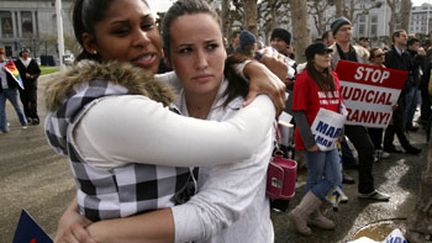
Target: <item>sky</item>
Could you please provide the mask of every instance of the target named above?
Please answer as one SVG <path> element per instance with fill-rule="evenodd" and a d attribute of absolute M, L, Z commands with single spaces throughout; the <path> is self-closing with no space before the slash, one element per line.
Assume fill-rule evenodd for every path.
<path fill-rule="evenodd" d="M 164 12 L 170 7 L 173 2 L 176 2 L 173 0 L 148 0 L 148 2 L 150 5 L 154 13 L 159 12 Z"/>
<path fill-rule="evenodd" d="M 148 0 L 148 1 L 150 4 L 154 13 L 159 12 L 165 12 L 171 5 L 176 0 Z M 413 6 L 419 6 L 424 3 L 431 3 L 432 5 L 432 0 L 412 0 L 413 4 Z"/>
<path fill-rule="evenodd" d="M 431 5 L 432 1 L 430 0 L 412 0 L 413 6 L 419 6 L 423 4 L 424 3 L 430 3 Z"/>

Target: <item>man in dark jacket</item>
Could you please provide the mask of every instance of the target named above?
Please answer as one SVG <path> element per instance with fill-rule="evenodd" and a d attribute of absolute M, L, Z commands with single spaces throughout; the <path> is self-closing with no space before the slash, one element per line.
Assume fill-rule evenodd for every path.
<path fill-rule="evenodd" d="M 425 52 L 424 55 L 419 53 L 420 45 L 420 40 L 414 37 L 410 37 L 407 42 L 407 51 L 410 55 L 412 64 L 413 64 L 412 69 L 410 72 L 412 78 L 408 79 L 414 82 L 410 82 L 407 88 L 407 92 L 405 96 L 405 129 L 408 131 L 414 131 L 418 130 L 418 126 L 413 126 L 413 120 L 414 116 L 417 106 L 417 101 L 420 94 L 419 89 L 421 78 L 421 72 L 425 58 Z"/>
<path fill-rule="evenodd" d="M 5 108 L 7 98 L 12 104 L 18 116 L 20 122 L 23 128 L 27 128 L 27 121 L 18 103 L 18 94 L 17 89 L 18 85 L 10 73 L 5 70 L 6 58 L 5 48 L 0 48 L 0 133 L 6 133 L 9 131 Z"/>
<path fill-rule="evenodd" d="M 16 66 L 19 72 L 21 77 L 24 84 L 24 90 L 20 89 L 20 97 L 24 108 L 24 112 L 26 116 L 29 123 L 33 125 L 38 125 L 40 121 L 37 112 L 37 80 L 41 72 L 41 71 L 36 61 L 29 56 L 30 53 L 29 49 L 26 48 L 21 51 L 20 56 L 16 62 Z"/>
<path fill-rule="evenodd" d="M 374 157 L 374 146 L 371 140 L 366 127 L 359 125 L 345 125 L 345 134 L 353 144 L 358 153 L 359 164 L 358 165 L 359 176 L 358 191 L 358 198 L 363 199 L 368 199 L 380 201 L 388 201 L 390 196 L 376 189 L 374 183 L 374 178 L 372 173 Z M 346 17 L 340 17 L 335 19 L 331 25 L 331 29 L 336 42 L 335 44 L 330 47 L 333 51 L 332 65 L 334 69 L 340 60 L 344 60 L 362 63 L 366 63 L 365 54 L 365 49 L 362 47 L 351 45 L 352 37 L 352 24 Z"/>
<path fill-rule="evenodd" d="M 408 36 L 405 30 L 397 30 L 392 34 L 393 47 L 385 54 L 385 67 L 390 68 L 408 71 L 409 75 L 404 87 L 402 90 L 398 100 L 398 106 L 393 112 L 392 122 L 390 123 L 385 132 L 384 139 L 384 151 L 392 153 L 400 153 L 401 151 L 396 148 L 393 143 L 395 133 L 397 136 L 399 141 L 406 153 L 411 154 L 419 154 L 422 150 L 411 145 L 405 134 L 405 130 L 404 126 L 405 122 L 405 117 L 404 113 L 405 109 L 405 96 L 410 88 L 412 83 L 414 83 L 414 68 L 413 61 L 409 53 L 406 51 Z"/>

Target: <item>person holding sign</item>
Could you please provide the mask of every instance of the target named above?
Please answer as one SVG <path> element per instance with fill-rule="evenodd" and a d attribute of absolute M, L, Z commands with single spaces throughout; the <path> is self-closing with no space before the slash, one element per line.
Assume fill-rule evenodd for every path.
<path fill-rule="evenodd" d="M 6 112 L 5 108 L 6 104 L 6 99 L 8 99 L 12 104 L 16 112 L 23 129 L 27 128 L 27 121 L 25 116 L 19 105 L 18 100 L 18 93 L 17 88 L 19 85 L 19 75 L 16 77 L 12 74 L 10 69 L 6 66 L 10 63 L 14 64 L 12 60 L 8 63 L 6 63 L 6 53 L 4 48 L 0 48 L 0 133 L 7 133 L 9 130 L 7 123 Z"/>
<path fill-rule="evenodd" d="M 305 188 L 306 193 L 298 206 L 290 212 L 289 216 L 296 228 L 301 234 L 310 235 L 312 232 L 308 225 L 312 225 L 324 229 L 332 230 L 336 226 L 334 222 L 321 214 L 320 208 L 325 199 L 327 194 L 336 186 L 340 185 L 341 181 L 341 170 L 337 148 L 333 145 L 335 141 L 327 140 L 324 142 L 318 138 L 317 132 L 311 130 L 312 125 L 317 118 L 317 114 L 324 110 L 339 115 L 342 106 L 342 101 L 339 93 L 340 87 L 337 75 L 331 71 L 331 58 L 330 54 L 332 50 L 328 48 L 322 43 L 317 43 L 309 46 L 305 52 L 307 63 L 305 70 L 297 76 L 294 86 L 292 110 L 296 121 L 295 139 L 296 149 L 304 151 L 304 155 L 308 170 L 307 182 Z M 338 139 L 342 134 L 343 121 L 339 126 L 339 129 L 328 124 L 322 125 L 323 133 L 328 135 L 334 139 Z"/>
<path fill-rule="evenodd" d="M 391 155 L 387 152 L 384 152 L 382 146 L 384 128 L 368 128 L 368 132 L 371 139 L 374 145 L 375 150 L 374 159 L 377 162 L 384 158 L 387 158 Z M 370 51 L 370 55 L 369 59 L 371 64 L 376 66 L 385 67 L 384 64 L 384 51 L 380 48 L 372 48 Z"/>
<path fill-rule="evenodd" d="M 363 199 L 367 199 L 381 201 L 388 201 L 390 196 L 375 189 L 374 180 L 372 173 L 374 157 L 374 146 L 372 142 L 365 126 L 359 125 L 345 125 L 345 134 L 353 144 L 359 155 L 359 164 L 358 169 L 359 173 L 358 194 L 358 198 Z M 352 24 L 346 17 L 339 17 L 332 22 L 331 28 L 336 41 L 334 45 L 329 48 L 333 48 L 332 66 L 335 70 L 337 64 L 340 60 L 344 60 L 361 63 L 367 63 L 368 52 L 363 47 L 354 45 L 351 44 L 352 38 Z"/>

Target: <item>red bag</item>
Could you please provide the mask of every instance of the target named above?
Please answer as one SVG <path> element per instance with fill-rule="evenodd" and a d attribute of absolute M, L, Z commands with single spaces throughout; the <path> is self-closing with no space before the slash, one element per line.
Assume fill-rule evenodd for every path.
<path fill-rule="evenodd" d="M 273 200 L 276 199 L 280 199 L 284 200 L 291 199 L 295 194 L 296 187 L 297 167 L 297 163 L 295 160 L 284 158 L 281 153 L 275 151 L 275 155 L 272 158 L 270 162 L 268 167 L 267 178 L 267 187 L 266 191 L 269 198 Z"/>

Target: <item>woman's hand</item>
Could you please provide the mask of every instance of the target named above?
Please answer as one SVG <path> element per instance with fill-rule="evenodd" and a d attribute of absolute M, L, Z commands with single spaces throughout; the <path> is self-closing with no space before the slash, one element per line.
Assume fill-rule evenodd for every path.
<path fill-rule="evenodd" d="M 307 148 L 307 151 L 310 152 L 320 152 L 320 150 L 318 146 L 318 145 L 315 144 L 315 145 L 309 148 Z"/>
<path fill-rule="evenodd" d="M 86 227 L 90 225 L 92 222 L 83 216 L 78 213 L 77 208 L 77 203 L 75 198 L 70 206 L 66 210 L 60 219 L 58 226 L 56 235 L 55 240 L 56 243 L 61 243 L 65 242 L 72 243 L 76 243 L 80 242 L 87 243 L 97 243 L 91 237 L 89 233 L 87 232 Z"/>
<path fill-rule="evenodd" d="M 87 231 L 97 242 L 110 243 L 124 242 L 131 243 L 139 243 L 143 242 L 150 243 L 170 243 L 174 242 L 175 232 L 174 221 L 171 209 L 170 208 L 166 208 L 124 218 L 119 218 L 103 220 L 93 223 L 87 227 Z M 84 241 L 87 243 L 94 243 L 94 241 Z"/>
<path fill-rule="evenodd" d="M 288 78 L 288 67 L 287 65 L 280 56 L 282 54 L 276 53 L 280 55 L 275 54 L 263 55 L 261 62 L 282 81 L 285 82 Z"/>
<path fill-rule="evenodd" d="M 272 100 L 275 106 L 278 115 L 282 112 L 285 107 L 285 94 L 286 86 L 275 74 L 262 64 L 255 61 L 253 61 L 245 65 L 244 74 L 249 80 L 249 92 L 245 100 L 244 105 L 245 107 L 249 104 L 254 100 L 256 96 L 263 93 L 269 96 Z"/>

